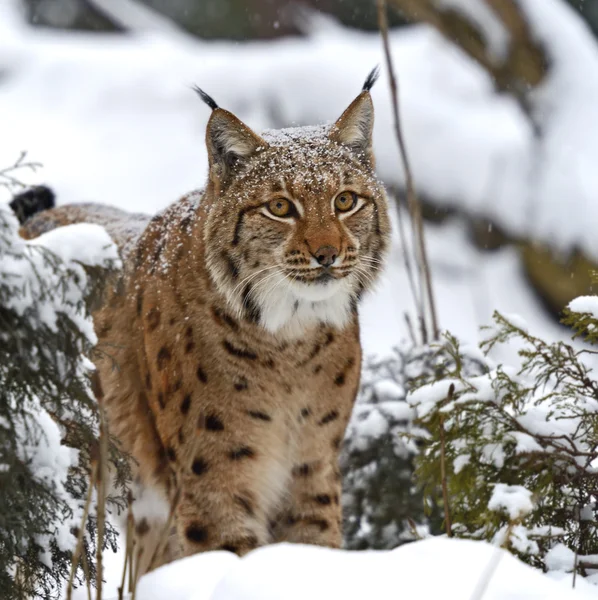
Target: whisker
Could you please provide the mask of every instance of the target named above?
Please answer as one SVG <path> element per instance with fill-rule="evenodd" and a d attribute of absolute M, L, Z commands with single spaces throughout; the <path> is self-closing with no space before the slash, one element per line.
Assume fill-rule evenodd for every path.
<path fill-rule="evenodd" d="M 241 282 L 237 284 L 233 290 L 231 295 L 235 296 L 234 295 L 239 287 L 240 287 L 247 282 L 247 283 L 252 279 L 264 272 L 278 267 L 280 265 L 276 265 L 269 266 L 252 273 L 245 277 Z"/>

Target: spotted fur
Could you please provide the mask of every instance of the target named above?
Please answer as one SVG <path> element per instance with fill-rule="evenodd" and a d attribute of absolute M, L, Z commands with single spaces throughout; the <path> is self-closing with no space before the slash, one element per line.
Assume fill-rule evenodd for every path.
<path fill-rule="evenodd" d="M 121 249 L 124 265 L 122 280 L 94 316 L 102 353 L 96 357 L 111 431 L 135 460 L 137 533 L 142 550 L 140 573 L 166 560 L 202 551 L 223 549 L 242 554 L 263 544 L 282 540 L 338 547 L 341 542 L 341 486 L 337 455 L 358 388 L 361 358 L 357 306 L 362 294 L 373 286 L 387 250 L 389 227 L 385 192 L 375 176 L 371 142 L 373 107 L 369 92 L 373 78 L 334 125 L 255 133 L 230 113 L 214 104 L 206 135 L 210 171 L 206 190 L 189 194 L 151 220 L 114 209 L 87 205 L 59 207 L 34 216 L 21 231 L 28 238 L 62 224 L 84 221 L 104 224 Z M 177 531 L 170 535 L 163 555 L 152 561 L 171 506 Z M 278 217 L 268 208 L 280 197 L 291 203 L 289 217 Z M 344 214 L 337 211 L 335 198 L 345 190 L 356 204 Z"/>

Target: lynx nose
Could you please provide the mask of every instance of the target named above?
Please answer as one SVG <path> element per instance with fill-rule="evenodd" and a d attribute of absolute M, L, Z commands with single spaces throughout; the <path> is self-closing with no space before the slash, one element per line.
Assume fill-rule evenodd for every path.
<path fill-rule="evenodd" d="M 328 245 L 319 248 L 314 254 L 314 256 L 319 264 L 325 267 L 329 267 L 334 263 L 338 255 L 338 249 L 332 246 Z"/>

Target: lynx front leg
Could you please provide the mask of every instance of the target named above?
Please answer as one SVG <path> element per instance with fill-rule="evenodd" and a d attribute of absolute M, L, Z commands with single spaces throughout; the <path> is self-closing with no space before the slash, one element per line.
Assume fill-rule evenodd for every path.
<path fill-rule="evenodd" d="M 303 434 L 299 458 L 292 470 L 292 480 L 290 488 L 290 501 L 288 509 L 278 520 L 274 528 L 280 541 L 286 541 L 336 547 L 340 547 L 342 540 L 342 513 L 340 504 L 341 490 L 341 477 L 338 465 L 338 453 L 348 417 L 340 415 L 340 408 L 319 412 L 303 409 L 301 416 L 303 423 Z"/>
<path fill-rule="evenodd" d="M 206 465 L 196 462 L 193 467 L 194 474 L 180 477 L 181 495 L 176 511 L 176 525 L 179 541 L 185 555 L 214 550 L 226 550 L 242 555 L 268 542 L 268 533 L 265 520 L 254 493 L 242 485 L 235 485 L 233 481 L 229 481 L 227 486 L 223 488 L 221 481 L 219 489 L 208 481 L 198 486 L 197 478 Z"/>
<path fill-rule="evenodd" d="M 285 541 L 333 547 L 340 547 L 342 542 L 342 516 L 340 503 L 341 489 L 340 475 L 336 462 L 336 457 L 327 461 L 315 460 L 306 462 L 296 466 L 293 471 L 292 495 L 289 509 L 282 515 L 278 525 L 279 533 L 279 541 Z"/>

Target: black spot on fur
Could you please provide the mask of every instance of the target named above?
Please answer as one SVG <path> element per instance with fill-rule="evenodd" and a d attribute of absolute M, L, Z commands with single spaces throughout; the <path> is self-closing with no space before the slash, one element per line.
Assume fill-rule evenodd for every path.
<path fill-rule="evenodd" d="M 145 535 L 149 532 L 150 528 L 149 524 L 146 518 L 142 518 L 138 523 L 137 521 L 135 528 L 136 534 L 140 536 L 141 537 Z"/>
<path fill-rule="evenodd" d="M 199 476 L 205 473 L 208 469 L 208 464 L 204 459 L 200 458 L 196 458 L 192 464 L 192 471 L 195 475 Z"/>
<path fill-rule="evenodd" d="M 233 246 L 239 245 L 238 244 L 240 240 L 240 235 L 243 224 L 244 215 L 248 210 L 248 208 L 242 208 L 238 213 L 232 243 Z"/>
<path fill-rule="evenodd" d="M 180 406 L 180 410 L 183 415 L 187 415 L 189 411 L 191 403 L 191 395 L 187 394 L 183 399 Z"/>
<path fill-rule="evenodd" d="M 234 495 L 234 501 L 240 506 L 241 506 L 248 516 L 254 516 L 255 514 L 254 508 L 250 500 L 247 496 L 243 495 Z"/>
<path fill-rule="evenodd" d="M 311 412 L 309 408 L 305 407 L 306 408 L 301 409 L 300 416 L 305 419 L 306 418 L 308 418 L 311 414 Z"/>
<path fill-rule="evenodd" d="M 157 308 L 153 307 L 153 308 L 149 310 L 146 317 L 149 331 L 153 331 L 159 326 L 161 318 L 161 313 Z"/>
<path fill-rule="evenodd" d="M 231 460 L 240 460 L 246 458 L 255 458 L 255 451 L 249 447 L 245 446 L 242 446 L 231 451 L 229 455 Z"/>
<path fill-rule="evenodd" d="M 214 318 L 219 325 L 226 325 L 234 331 L 238 331 L 239 326 L 235 319 L 228 314 L 224 311 L 217 307 L 213 307 L 212 311 Z"/>
<path fill-rule="evenodd" d="M 167 456 L 169 461 L 172 462 L 176 462 L 176 452 L 173 447 L 168 447 L 166 450 Z"/>
<path fill-rule="evenodd" d="M 321 420 L 320 420 L 318 424 L 322 426 L 334 421 L 339 417 L 339 414 L 337 410 L 332 410 L 323 416 Z"/>
<path fill-rule="evenodd" d="M 150 377 L 149 371 L 146 375 L 145 381 L 146 387 L 149 390 L 153 389 L 152 388 L 151 375 Z"/>
<path fill-rule="evenodd" d="M 237 554 L 239 550 L 238 547 L 230 544 L 225 544 L 219 547 L 219 549 L 223 551 L 226 551 Z"/>
<path fill-rule="evenodd" d="M 198 544 L 206 542 L 208 538 L 208 532 L 206 528 L 202 526 L 197 523 L 193 523 L 186 528 L 185 534 L 188 540 Z"/>
<path fill-rule="evenodd" d="M 331 499 L 329 495 L 327 494 L 319 494 L 315 496 L 315 500 L 318 504 L 325 505 L 330 505 L 331 503 Z"/>
<path fill-rule="evenodd" d="M 246 378 L 242 377 L 241 377 L 234 383 L 235 390 L 239 391 L 243 391 L 248 389 L 248 382 Z"/>
<path fill-rule="evenodd" d="M 237 280 L 239 276 L 239 268 L 234 258 L 229 254 L 225 252 L 222 252 L 222 258 L 226 263 L 229 275 L 233 281 Z"/>
<path fill-rule="evenodd" d="M 312 474 L 312 469 L 308 463 L 304 463 L 293 468 L 292 473 L 293 476 L 298 477 L 304 477 L 308 476 Z"/>
<path fill-rule="evenodd" d="M 245 316 L 248 321 L 252 323 L 259 323 L 261 316 L 261 312 L 259 308 L 253 299 L 251 294 L 252 288 L 250 284 L 247 284 L 244 289 L 242 293 L 242 301 L 245 312 Z"/>
<path fill-rule="evenodd" d="M 299 368 L 300 367 L 304 366 L 312 360 L 319 354 L 322 349 L 322 345 L 321 344 L 317 344 L 311 349 L 310 353 L 306 359 L 296 364 Z"/>
<path fill-rule="evenodd" d="M 195 343 L 192 341 L 188 341 L 185 346 L 185 354 L 189 354 L 195 347 Z"/>
<path fill-rule="evenodd" d="M 161 409 L 164 409 L 165 407 L 165 401 L 164 394 L 161 392 L 159 392 L 157 396 L 158 403 Z"/>
<path fill-rule="evenodd" d="M 336 376 L 334 381 L 335 385 L 340 386 L 344 385 L 345 381 L 345 375 L 344 373 L 340 373 Z"/>
<path fill-rule="evenodd" d="M 137 316 L 141 316 L 142 312 L 143 302 L 143 292 L 140 290 L 137 295 L 136 302 L 136 308 Z"/>
<path fill-rule="evenodd" d="M 205 372 L 200 365 L 199 367 L 198 365 L 196 373 L 198 380 L 202 382 L 203 383 L 207 383 L 208 380 Z"/>
<path fill-rule="evenodd" d="M 205 428 L 210 431 L 224 431 L 224 425 L 222 421 L 218 416 L 214 415 L 208 415 L 205 420 Z"/>
<path fill-rule="evenodd" d="M 241 349 L 233 345 L 225 339 L 223 345 L 226 351 L 230 354 L 239 358 L 250 360 L 256 360 L 258 357 L 256 353 L 250 350 L 245 349 Z"/>
<path fill-rule="evenodd" d="M 322 365 L 317 365 L 313 368 L 313 372 L 314 374 L 318 374 L 322 369 Z"/>
<path fill-rule="evenodd" d="M 319 528 L 321 532 L 325 531 L 329 528 L 329 524 L 327 520 L 321 519 L 314 518 L 314 519 L 305 520 L 308 525 L 311 525 Z"/>
<path fill-rule="evenodd" d="M 255 419 L 260 420 L 267 422 L 269 422 L 272 420 L 271 416 L 261 411 L 250 410 L 246 412 L 249 416 Z"/>
<path fill-rule="evenodd" d="M 160 371 L 164 369 L 171 358 L 171 352 L 167 347 L 163 346 L 160 349 L 157 355 L 157 369 Z"/>

